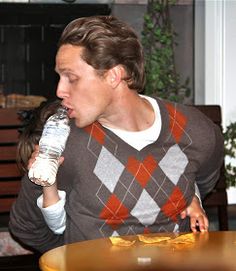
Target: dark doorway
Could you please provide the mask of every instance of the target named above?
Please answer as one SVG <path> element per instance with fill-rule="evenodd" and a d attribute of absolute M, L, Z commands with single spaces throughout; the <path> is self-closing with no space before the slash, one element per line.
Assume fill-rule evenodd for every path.
<path fill-rule="evenodd" d="M 55 90 L 58 78 L 54 70 L 54 61 L 58 39 L 63 29 L 67 23 L 76 18 L 84 16 L 101 15 L 106 15 L 110 14 L 110 9 L 109 5 L 103 4 L 0 4 L 0 83 L 5 95 L 13 93 L 28 95 L 42 95 L 49 99 L 55 97 Z"/>

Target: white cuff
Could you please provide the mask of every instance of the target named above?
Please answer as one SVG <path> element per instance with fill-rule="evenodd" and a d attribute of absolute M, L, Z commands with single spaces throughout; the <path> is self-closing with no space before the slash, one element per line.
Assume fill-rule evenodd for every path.
<path fill-rule="evenodd" d="M 56 234 L 61 234 L 64 232 L 66 225 L 66 213 L 64 207 L 66 200 L 66 192 L 64 191 L 58 190 L 58 192 L 60 200 L 56 203 L 45 208 L 41 207 L 43 206 L 43 195 L 40 196 L 37 200 L 37 205 L 40 209 L 47 224 L 50 229 Z"/>

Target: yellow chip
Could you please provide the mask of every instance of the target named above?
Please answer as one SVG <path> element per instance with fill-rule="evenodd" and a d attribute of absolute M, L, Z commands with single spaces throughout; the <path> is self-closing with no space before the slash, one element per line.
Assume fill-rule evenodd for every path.
<path fill-rule="evenodd" d="M 175 238 L 168 241 L 170 243 L 178 244 L 182 243 L 184 244 L 189 243 L 193 243 L 195 242 L 195 238 L 193 233 L 189 233 L 187 234 L 183 234 Z"/>
<path fill-rule="evenodd" d="M 138 235 L 138 237 L 141 242 L 148 243 L 158 243 L 163 241 L 167 241 L 168 240 L 172 238 L 165 236 L 167 237 L 162 236 L 158 236 L 154 237 L 156 236 L 152 237 L 143 235 Z"/>
<path fill-rule="evenodd" d="M 130 240 L 126 240 L 120 237 L 109 237 L 109 238 L 111 241 L 113 245 L 120 246 L 130 246 L 134 244 L 135 242 L 135 240 L 131 241 Z"/>

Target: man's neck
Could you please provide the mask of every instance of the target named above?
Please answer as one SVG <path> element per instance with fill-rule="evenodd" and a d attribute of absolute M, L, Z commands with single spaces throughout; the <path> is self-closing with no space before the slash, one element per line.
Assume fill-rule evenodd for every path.
<path fill-rule="evenodd" d="M 108 115 L 98 120 L 101 125 L 115 129 L 130 131 L 141 131 L 146 129 L 150 127 L 153 123 L 155 119 L 155 116 L 153 108 L 150 102 L 146 99 L 141 96 L 139 96 L 137 92 L 129 90 L 125 92 L 125 95 L 120 94 L 114 102 Z"/>

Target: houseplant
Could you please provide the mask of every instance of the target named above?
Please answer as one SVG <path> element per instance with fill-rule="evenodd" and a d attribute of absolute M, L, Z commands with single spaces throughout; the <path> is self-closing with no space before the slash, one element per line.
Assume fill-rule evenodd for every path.
<path fill-rule="evenodd" d="M 174 47 L 176 46 L 175 37 L 177 35 L 173 29 L 170 13 L 170 7 L 176 4 L 176 0 L 148 0 L 146 15 L 144 15 L 144 25 L 142 35 L 142 39 L 145 55 L 146 87 L 145 88 L 144 93 L 148 95 L 154 94 L 162 98 L 183 103 L 185 97 L 190 96 L 190 90 L 188 86 L 189 81 L 188 77 L 183 85 L 180 82 L 180 77 L 176 70 L 176 67 L 174 53 Z"/>
<path fill-rule="evenodd" d="M 236 157 L 236 122 L 232 122 L 227 126 L 225 131 L 224 134 L 225 153 L 226 161 L 225 165 L 226 175 L 227 187 L 236 187 L 236 165 L 235 161 Z"/>

